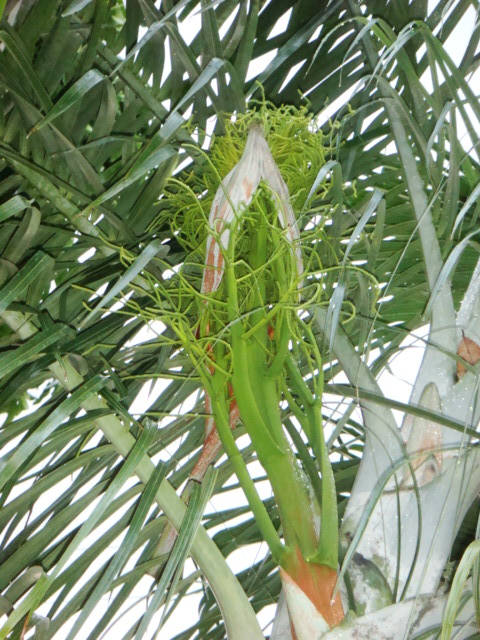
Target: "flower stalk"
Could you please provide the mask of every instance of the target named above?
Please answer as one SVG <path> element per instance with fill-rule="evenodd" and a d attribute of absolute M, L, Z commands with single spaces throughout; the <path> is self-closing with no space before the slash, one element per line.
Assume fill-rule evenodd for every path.
<path fill-rule="evenodd" d="M 287 125 L 288 136 L 272 134 L 270 114 L 262 113 L 269 139 L 283 158 L 286 179 L 294 186 L 293 198 L 274 159 L 262 127 L 251 118 L 243 150 L 225 172 L 215 144 L 204 158 L 217 181 L 215 187 L 205 178 L 207 189 L 201 186 L 201 195 L 175 178 L 176 207 L 183 217 L 176 236 L 185 243 L 189 258 L 174 279 L 154 283 L 152 294 L 162 305 L 162 320 L 176 332 L 182 352 L 189 357 L 194 372 L 203 382 L 206 415 L 204 447 L 190 477 L 199 482 L 222 446 L 242 487 L 260 531 L 278 565 L 292 625 L 298 640 L 336 625 L 344 618 L 340 595 L 335 595 L 338 564 L 338 523 L 336 493 L 323 430 L 322 409 L 323 380 L 321 355 L 310 325 L 311 307 L 318 305 L 322 292 L 317 276 L 323 269 L 315 249 L 318 237 L 306 243 L 304 252 L 294 208 L 301 211 L 315 189 L 324 189 L 315 179 L 324 161 L 321 133 L 313 133 L 307 114 L 295 114 L 299 122 Z M 281 528 L 277 531 L 259 496 L 232 431 L 240 421 L 270 482 L 280 518 Z M 295 147 L 297 135 L 311 142 L 292 160 L 291 148 Z M 161 544 L 163 554 L 171 547 L 175 535 L 167 531 Z M 307 378 L 301 373 L 300 362 L 311 371 Z M 214 193 L 207 216 L 208 193 Z M 229 131 L 219 144 L 228 145 Z M 201 284 L 195 287 L 195 278 L 201 273 Z M 306 168 L 299 172 L 298 161 Z"/>
<path fill-rule="evenodd" d="M 276 538 L 268 533 L 264 537 L 281 569 L 282 580 L 294 585 L 313 603 L 318 614 L 330 625 L 338 624 L 344 616 L 339 595 L 333 599 L 338 561 L 338 525 L 335 488 L 322 428 L 321 401 L 323 386 L 321 357 L 309 326 L 300 320 L 303 265 L 298 225 L 291 207 L 287 188 L 258 125 L 250 130 L 242 158 L 221 184 L 213 201 L 209 222 L 210 233 L 207 240 L 207 254 L 201 292 L 212 294 L 212 301 L 204 305 L 205 313 L 213 318 L 202 324 L 220 333 L 229 327 L 231 360 L 212 372 L 217 390 L 215 397 L 206 387 L 220 438 L 236 469 L 237 475 L 261 529 L 266 530 L 265 513 L 260 507 L 253 482 L 247 478 L 227 420 L 226 389 L 231 383 L 240 418 L 271 484 L 279 511 L 285 545 L 279 550 Z M 320 504 L 294 453 L 283 429 L 281 405 L 287 398 L 282 392 L 286 380 L 301 403 L 294 408 L 315 455 L 322 478 Z M 301 326 L 313 354 L 313 392 L 298 370 L 293 349 L 306 348 L 291 329 Z M 210 307 L 220 296 L 227 302 L 227 315 L 222 324 L 214 321 Z M 214 363 L 226 360 L 223 345 L 218 349 L 213 343 Z M 225 364 L 231 373 L 225 376 Z"/>

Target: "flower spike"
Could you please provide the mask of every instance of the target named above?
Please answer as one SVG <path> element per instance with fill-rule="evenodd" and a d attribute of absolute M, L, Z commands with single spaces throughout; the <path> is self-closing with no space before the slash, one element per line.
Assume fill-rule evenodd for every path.
<path fill-rule="evenodd" d="M 272 155 L 261 129 L 258 125 L 254 125 L 250 130 L 242 157 L 222 181 L 213 200 L 209 218 L 209 226 L 212 231 L 207 240 L 207 251 L 201 293 L 210 293 L 217 290 L 222 280 L 224 269 L 224 259 L 222 251 L 227 249 L 230 235 L 230 226 L 241 210 L 249 205 L 257 188 L 262 180 L 269 186 L 278 203 L 278 218 L 295 252 L 298 276 L 303 272 L 302 254 L 298 241 L 300 236 L 297 221 L 289 200 L 289 192 Z"/>

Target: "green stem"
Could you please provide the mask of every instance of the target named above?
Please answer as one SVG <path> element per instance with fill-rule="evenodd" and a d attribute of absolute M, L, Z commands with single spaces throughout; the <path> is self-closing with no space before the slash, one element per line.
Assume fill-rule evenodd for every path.
<path fill-rule="evenodd" d="M 229 256 L 225 266 L 225 275 L 227 280 L 229 321 L 231 325 L 231 332 L 233 360 L 233 372 L 232 381 L 234 392 L 245 426 L 250 425 L 249 435 L 255 439 L 254 446 L 258 451 L 269 451 L 272 456 L 285 452 L 274 440 L 269 431 L 256 401 L 256 395 L 250 383 L 250 378 L 253 373 L 249 368 L 247 345 L 243 335 L 243 326 L 239 311 L 237 285 L 233 258 L 234 248 L 233 234 L 232 232 L 229 250 Z"/>
<path fill-rule="evenodd" d="M 315 515 L 312 511 L 313 505 L 300 470 L 283 431 L 279 407 L 279 396 L 275 380 L 267 375 L 266 357 L 267 325 L 260 334 L 247 340 L 244 333 L 244 323 L 253 322 L 257 325 L 263 320 L 265 304 L 262 296 L 266 295 L 264 284 L 260 276 L 250 300 L 254 310 L 250 315 L 246 309 L 246 319 L 242 321 L 239 314 L 238 287 L 235 275 L 234 250 L 234 233 L 232 233 L 229 249 L 229 258 L 225 266 L 228 292 L 229 318 L 231 330 L 231 342 L 233 357 L 233 367 L 232 384 L 242 420 L 256 450 L 260 462 L 264 468 L 271 483 L 279 509 L 286 542 L 289 546 L 297 543 L 305 557 L 314 553 L 316 548 Z M 265 260 L 265 233 L 259 231 L 253 262 Z"/>
<path fill-rule="evenodd" d="M 290 333 L 287 318 L 282 314 L 280 316 L 275 328 L 275 332 L 279 334 L 279 338 L 276 339 L 277 348 L 276 353 L 267 371 L 268 376 L 274 379 L 279 377 L 278 376 L 282 373 L 285 360 L 287 356 L 290 337 Z"/>
<path fill-rule="evenodd" d="M 325 440 L 322 414 L 321 410 L 324 385 L 324 379 L 321 355 L 318 348 L 317 342 L 309 325 L 305 325 L 305 330 L 312 346 L 314 356 L 316 361 L 318 372 L 313 381 L 316 399 L 313 409 L 314 416 L 313 440 L 312 445 L 315 455 L 320 458 L 322 477 L 322 523 L 317 553 L 314 561 L 329 565 L 336 571 L 338 566 L 338 515 L 336 490 L 333 470 L 329 458 Z"/>
<path fill-rule="evenodd" d="M 286 364 L 287 372 L 303 405 L 306 407 L 312 406 L 314 402 L 314 397 L 299 370 L 294 360 L 293 355 L 289 353 L 286 359 Z"/>
<path fill-rule="evenodd" d="M 290 449 L 284 434 L 279 409 L 279 400 L 276 381 L 267 375 L 265 360 L 254 341 L 248 341 L 245 351 L 247 358 L 246 367 L 249 373 L 251 385 L 251 392 L 264 420 L 268 433 L 282 453 L 287 453 Z M 277 456 L 277 451 L 272 451 L 273 456 Z"/>
<path fill-rule="evenodd" d="M 321 506 L 322 516 L 320 533 L 317 551 L 308 560 L 329 566 L 336 571 L 338 567 L 338 523 L 337 500 L 333 471 L 328 457 L 322 425 L 321 400 L 314 405 L 313 409 L 316 426 L 313 432 L 313 438 L 312 447 L 316 456 L 319 461 L 322 474 L 322 495 Z"/>
<path fill-rule="evenodd" d="M 310 427 L 309 423 L 305 421 L 305 415 L 291 393 L 285 381 L 283 381 L 282 388 L 283 394 L 288 404 L 290 410 L 297 419 L 300 424 L 308 437 L 309 441 L 311 440 Z"/>
<path fill-rule="evenodd" d="M 304 406 L 304 410 L 310 429 L 309 437 L 313 451 L 317 459 L 322 476 L 321 501 L 321 509 L 322 517 L 320 533 L 317 550 L 308 559 L 313 562 L 326 565 L 336 570 L 338 566 L 338 523 L 337 500 L 333 471 L 329 459 L 324 436 L 321 409 L 321 402 L 323 386 L 323 373 L 320 356 L 314 343 L 313 349 L 318 365 L 318 373 L 314 382 L 317 394 L 313 395 L 295 363 L 292 354 L 287 357 L 287 370 L 294 386 Z"/>
<path fill-rule="evenodd" d="M 293 442 L 312 487 L 319 506 L 321 505 L 322 499 L 322 483 L 318 473 L 318 469 L 308 447 L 301 436 L 291 418 L 288 418 L 285 422 L 285 428 Z"/>
<path fill-rule="evenodd" d="M 269 547 L 275 562 L 280 563 L 282 557 L 285 551 L 285 549 L 262 501 L 258 495 L 253 481 L 249 474 L 247 467 L 237 446 L 234 437 L 230 428 L 228 416 L 226 412 L 224 399 L 219 399 L 218 397 L 211 397 L 215 420 L 215 424 L 226 453 L 233 467 L 238 479 L 247 499 L 263 538 Z"/>

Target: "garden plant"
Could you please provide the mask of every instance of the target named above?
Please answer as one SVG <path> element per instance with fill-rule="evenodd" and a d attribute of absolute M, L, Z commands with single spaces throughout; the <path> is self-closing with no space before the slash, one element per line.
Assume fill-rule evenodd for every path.
<path fill-rule="evenodd" d="M 0 4 L 0 599 L 0 639 L 150 638 L 254 640 L 476 638 L 480 621 L 478 495 L 480 480 L 478 453 L 480 329 L 478 72 L 480 29 L 474 0 L 296 1 L 9 0 Z"/>

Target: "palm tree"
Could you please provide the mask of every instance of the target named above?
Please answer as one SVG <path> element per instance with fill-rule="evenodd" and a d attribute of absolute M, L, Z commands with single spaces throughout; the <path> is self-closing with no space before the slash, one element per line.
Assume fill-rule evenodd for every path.
<path fill-rule="evenodd" d="M 478 102 L 474 88 L 479 34 L 476 3 L 469 0 L 370 2 L 198 2 L 7 1 L 0 29 L 1 163 L 0 172 L 0 346 L 1 442 L 0 576 L 1 638 L 148 638 L 197 590 L 201 598 L 197 621 L 176 638 L 264 638 L 260 623 L 268 605 L 278 605 L 270 638 L 424 638 L 473 637 L 478 633 L 478 468 L 476 438 L 480 329 L 478 325 Z M 205 244 L 216 237 L 207 219 L 216 190 L 232 206 L 231 181 L 220 182 L 241 160 L 250 124 L 260 119 L 267 128 L 257 189 L 238 240 L 242 252 L 225 265 L 245 265 L 239 283 L 261 273 L 261 305 L 243 288 L 246 314 L 229 316 L 230 284 L 201 288 Z M 281 467 L 270 466 L 264 440 L 255 439 L 237 371 L 230 375 L 241 418 L 231 434 L 227 419 L 233 400 L 225 390 L 217 397 L 208 373 L 214 368 L 222 389 L 228 389 L 229 348 L 238 359 L 238 318 L 249 337 L 263 327 L 261 363 L 252 349 L 249 362 L 275 369 L 275 393 L 264 407 L 280 425 L 275 446 L 288 446 Z M 423 326 L 424 356 L 418 372 L 409 372 L 412 394 L 408 404 L 383 394 L 377 379 L 404 347 L 406 339 Z M 205 421 L 213 413 L 226 453 L 179 497 L 202 452 Z M 294 561 L 285 559 L 293 541 L 301 540 L 300 565 L 329 568 L 328 597 L 323 609 L 306 587 Z M 267 540 L 270 549 L 235 574 L 225 560 L 231 553 Z M 319 549 L 302 539 L 306 526 L 291 524 L 304 516 L 313 530 L 312 503 L 322 508 Z M 270 230 L 263 262 L 249 240 L 262 225 Z M 300 229 L 289 238 L 275 212 L 280 205 L 288 219 L 292 206 Z M 242 486 L 249 504 L 219 501 Z M 276 367 L 283 319 L 290 332 L 283 339 L 287 357 Z M 314 431 L 319 417 L 310 420 L 309 397 L 322 414 L 324 430 Z M 283 270 L 291 276 L 283 289 L 274 282 Z M 149 401 L 133 404 L 139 393 L 154 389 Z M 300 476 L 312 489 L 305 493 L 295 484 Z M 264 493 L 265 471 L 274 493 Z M 457 34 L 456 60 L 448 53 Z M 339 587 L 344 610 L 335 609 Z M 257 402 L 268 391 L 258 383 Z M 243 208 L 251 193 L 232 204 Z M 393 411 L 402 411 L 401 432 Z"/>

